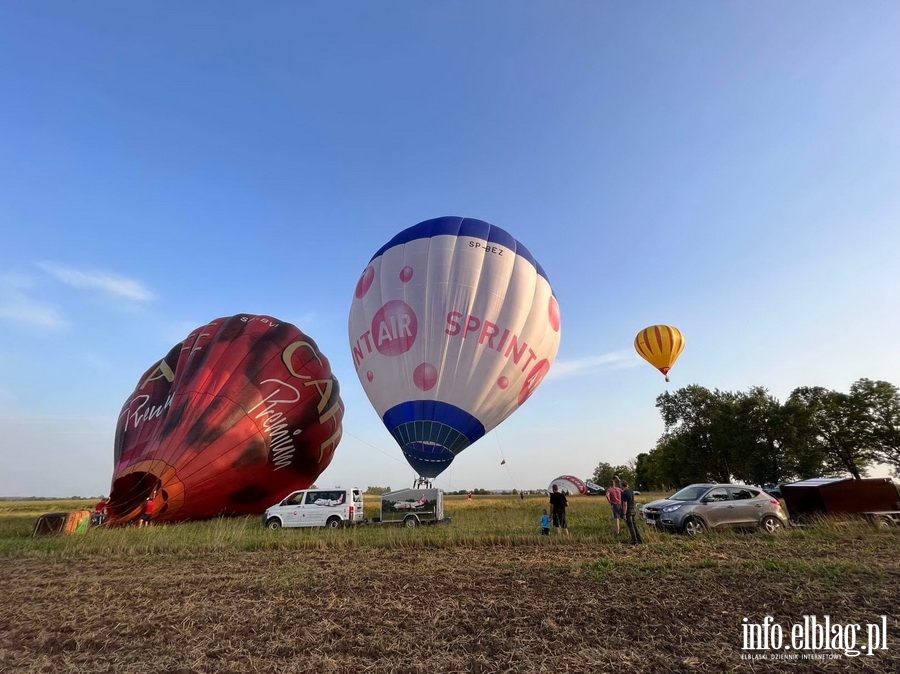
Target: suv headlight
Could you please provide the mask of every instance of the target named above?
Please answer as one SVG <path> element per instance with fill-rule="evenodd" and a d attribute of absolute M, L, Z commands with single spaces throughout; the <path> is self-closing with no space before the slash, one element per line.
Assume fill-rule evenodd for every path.
<path fill-rule="evenodd" d="M 683 507 L 681 503 L 677 505 L 673 505 L 667 506 L 662 508 L 662 512 L 666 513 L 670 513 L 675 511 Z"/>

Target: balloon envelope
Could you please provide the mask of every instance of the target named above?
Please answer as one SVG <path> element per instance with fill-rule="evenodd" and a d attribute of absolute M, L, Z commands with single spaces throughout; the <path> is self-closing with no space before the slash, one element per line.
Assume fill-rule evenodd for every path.
<path fill-rule="evenodd" d="M 548 492 L 552 491 L 553 484 L 557 486 L 559 491 L 570 495 L 583 494 L 587 493 L 587 486 L 584 481 L 577 477 L 569 475 L 563 475 L 553 480 L 548 486 Z"/>
<path fill-rule="evenodd" d="M 328 465 L 341 438 L 344 407 L 328 361 L 311 339 L 293 325 L 268 316 L 242 314 L 214 320 L 196 330 L 144 373 L 120 412 L 115 439 L 115 461 L 108 513 L 110 524 L 126 522 L 138 517 L 143 501 L 150 496 L 156 504 L 153 520 L 170 521 L 259 513 L 289 491 L 308 487 Z"/>
<path fill-rule="evenodd" d="M 486 222 L 469 218 L 445 217 L 422 222 L 398 234 L 374 254 L 357 283 L 349 315 L 349 339 L 354 366 L 368 398 L 412 466 L 421 476 L 436 477 L 464 450 L 518 409 L 541 383 L 556 356 L 560 338 L 560 311 L 545 272 L 526 248 L 505 231 Z"/>
<path fill-rule="evenodd" d="M 679 329 L 673 326 L 660 324 L 647 327 L 636 334 L 634 344 L 639 355 L 656 368 L 669 380 L 667 375 L 684 348 L 684 338 Z"/>

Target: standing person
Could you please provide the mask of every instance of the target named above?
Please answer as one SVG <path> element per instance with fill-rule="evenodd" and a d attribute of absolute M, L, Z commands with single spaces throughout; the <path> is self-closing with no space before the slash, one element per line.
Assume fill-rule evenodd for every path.
<path fill-rule="evenodd" d="M 103 496 L 99 502 L 95 506 L 95 511 L 91 523 L 97 526 L 102 526 L 106 517 L 107 506 L 109 502 L 109 497 Z"/>
<path fill-rule="evenodd" d="M 155 509 L 155 503 L 152 496 L 147 498 L 143 506 L 141 518 L 138 526 L 149 526 Z"/>
<path fill-rule="evenodd" d="M 606 497 L 611 506 L 615 533 L 618 537 L 620 533 L 620 521 L 623 515 L 622 506 L 622 491 L 619 485 L 620 481 L 618 476 L 614 476 L 611 484 L 606 491 Z"/>
<path fill-rule="evenodd" d="M 546 509 L 544 509 L 540 519 L 541 531 L 541 536 L 549 536 L 550 530 L 550 525 L 551 521 Z"/>
<path fill-rule="evenodd" d="M 564 493 L 559 492 L 558 485 L 553 484 L 549 500 L 551 508 L 552 520 L 553 525 L 556 529 L 559 536 L 563 531 L 568 538 L 569 534 L 566 517 L 567 499 Z"/>
<path fill-rule="evenodd" d="M 626 524 L 631 537 L 631 545 L 643 544 L 643 539 L 635 520 L 636 510 L 634 496 L 634 492 L 625 480 L 621 482 L 622 492 L 622 507 Z"/>

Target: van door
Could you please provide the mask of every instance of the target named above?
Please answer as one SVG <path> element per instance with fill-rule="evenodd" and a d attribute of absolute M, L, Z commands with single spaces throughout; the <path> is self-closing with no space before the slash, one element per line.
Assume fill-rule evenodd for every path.
<path fill-rule="evenodd" d="M 354 510 L 352 520 L 354 522 L 362 522 L 364 518 L 364 502 L 362 492 L 358 489 L 352 489 L 352 503 Z"/>
<path fill-rule="evenodd" d="M 303 503 L 302 514 L 302 522 L 301 526 L 323 526 L 325 521 L 324 514 L 324 508 L 315 501 L 320 501 L 323 497 L 321 492 L 315 491 L 308 491 Z"/>
<path fill-rule="evenodd" d="M 292 494 L 284 500 L 278 509 L 284 527 L 295 527 L 300 526 L 300 515 L 304 493 L 301 491 Z"/>

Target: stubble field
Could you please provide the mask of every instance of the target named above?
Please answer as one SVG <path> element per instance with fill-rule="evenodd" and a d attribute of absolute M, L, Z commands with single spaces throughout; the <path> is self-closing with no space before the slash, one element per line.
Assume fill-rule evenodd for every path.
<path fill-rule="evenodd" d="M 712 534 L 697 540 L 645 531 L 646 546 L 632 546 L 613 534 L 605 500 L 583 496 L 571 500 L 571 539 L 538 536 L 538 519 L 546 498 L 532 495 L 522 501 L 517 497 L 446 498 L 452 524 L 414 530 L 368 526 L 347 530 L 265 530 L 256 519 L 236 519 L 136 529 L 92 530 L 81 536 L 34 539 L 29 537 L 36 515 L 64 505 L 36 502 L 0 503 L 0 672 L 233 673 L 360 672 L 900 672 L 900 628 L 897 607 L 900 600 L 900 529 L 877 530 L 861 524 L 786 531 L 776 536 L 754 533 Z M 862 654 L 853 658 L 841 649 L 743 651 L 743 621 L 762 624 L 766 615 L 783 628 L 789 645 L 791 627 L 810 615 L 833 623 L 861 625 Z M 866 624 L 879 623 L 886 616 L 888 648 L 866 655 Z M 376 515 L 374 502 L 367 502 L 367 516 Z M 773 659 L 779 657 L 813 656 L 817 659 Z"/>

